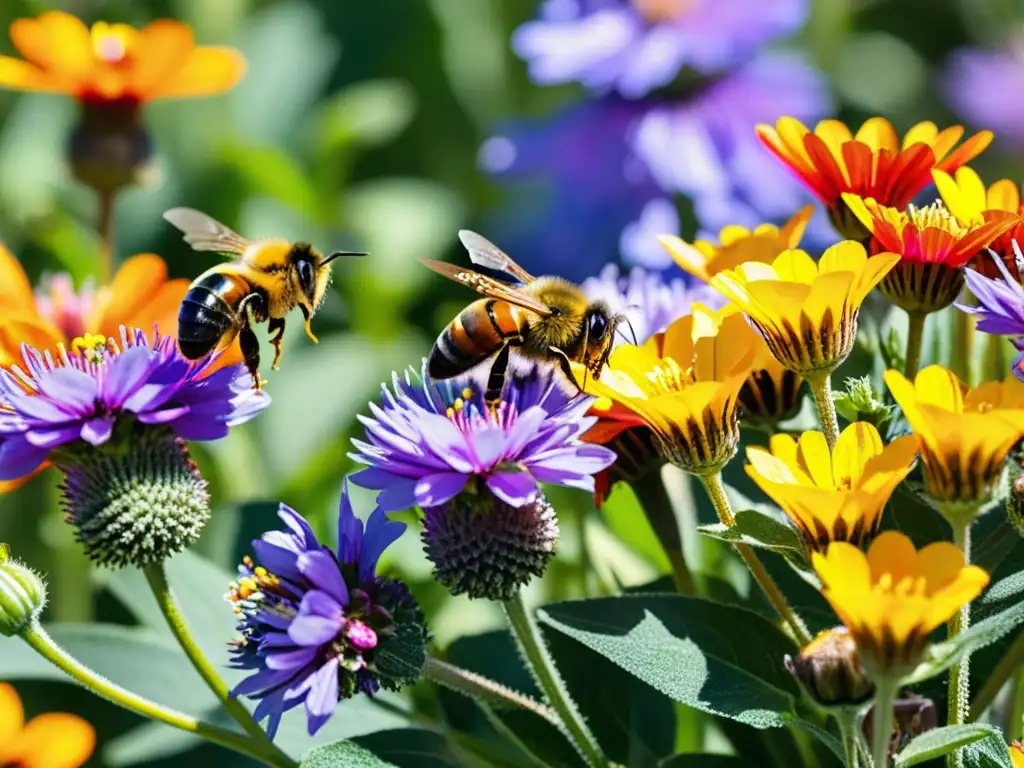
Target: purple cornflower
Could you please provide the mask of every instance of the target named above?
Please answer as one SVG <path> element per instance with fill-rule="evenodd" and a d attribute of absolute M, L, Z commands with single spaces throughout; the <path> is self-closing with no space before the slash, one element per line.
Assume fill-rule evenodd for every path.
<path fill-rule="evenodd" d="M 624 275 L 616 264 L 607 264 L 597 277 L 588 278 L 580 285 L 591 300 L 604 300 L 612 313 L 624 313 L 630 322 L 620 324 L 616 341 L 641 344 L 654 334 L 664 330 L 671 322 L 689 313 L 693 303 L 700 303 L 715 309 L 724 305 L 725 299 L 718 291 L 706 284 L 689 285 L 680 278 L 667 278 L 657 272 L 648 272 L 637 266 Z"/>
<path fill-rule="evenodd" d="M 283 503 L 278 511 L 288 530 L 267 532 L 252 544 L 256 559 L 245 558 L 227 596 L 239 617 L 240 638 L 233 643 L 233 668 L 256 671 L 236 686 L 231 695 L 244 695 L 259 701 L 253 716 L 258 722 L 268 717 L 267 734 L 273 739 L 284 712 L 304 703 L 311 736 L 331 717 L 340 700 L 362 693 L 373 695 L 382 687 L 391 691 L 416 680 L 424 662 L 427 635 L 418 605 L 402 583 L 376 576 L 379 556 L 404 532 L 405 524 L 389 521 L 378 507 L 364 525 L 353 513 L 346 482 L 343 486 L 339 514 L 337 551 L 321 544 L 304 518 Z"/>
<path fill-rule="evenodd" d="M 997 140 L 1018 147 L 1024 145 L 1024 105 L 1018 98 L 1008 98 L 1007 94 L 1018 94 L 1024 90 L 1024 46 L 1017 45 L 1002 49 L 988 50 L 976 48 L 965 48 L 955 52 L 950 59 L 943 78 L 946 97 L 953 109 L 974 125 L 993 130 Z"/>
<path fill-rule="evenodd" d="M 541 482 L 593 491 L 593 475 L 614 461 L 614 454 L 603 447 L 581 443 L 580 438 L 596 419 L 585 416 L 593 398 L 568 395 L 548 366 L 532 366 L 527 374 L 509 368 L 499 402 L 492 408 L 483 401 L 485 371 L 438 382 L 432 381 L 424 374 L 420 377 L 407 376 L 404 382 L 395 373 L 391 390 L 383 385 L 381 406 L 370 403 L 372 417 L 359 417 L 366 430 L 366 441 L 352 440 L 356 450 L 352 458 L 368 467 L 352 476 L 353 483 L 380 491 L 377 503 L 387 511 L 441 506 L 465 490 L 477 490 L 476 480 L 509 507 L 521 507 L 537 498 Z"/>
<path fill-rule="evenodd" d="M 978 317 L 977 329 L 985 333 L 1008 336 L 1021 353 L 1014 361 L 1011 369 L 1019 379 L 1024 380 L 1022 365 L 1024 361 L 1024 288 L 1009 272 L 1002 259 L 990 251 L 997 267 L 1003 276 L 1002 280 L 989 278 L 969 268 L 965 270 L 965 279 L 968 289 L 977 297 L 977 306 L 957 302 L 955 306 L 960 310 Z M 1015 239 L 1012 244 L 1018 263 L 1024 263 L 1024 255 Z"/>
<path fill-rule="evenodd" d="M 212 358 L 199 363 L 190 362 L 179 353 L 173 338 L 155 335 L 152 344 L 142 330 L 121 328 L 120 347 L 112 341 L 93 336 L 93 343 L 69 352 L 62 347 L 56 356 L 22 345 L 23 365 L 0 371 L 0 480 L 16 480 L 34 471 L 49 458 L 53 450 L 76 443 L 98 447 L 110 440 L 120 419 L 130 419 L 152 427 L 163 425 L 185 440 L 213 440 L 226 436 L 230 427 L 250 420 L 270 403 L 270 397 L 253 389 L 242 365 L 211 372 Z"/>
<path fill-rule="evenodd" d="M 530 76 L 536 83 L 546 85 L 577 81 L 599 92 L 613 89 L 626 98 L 638 98 L 672 82 L 684 67 L 708 76 L 743 62 L 762 44 L 797 30 L 807 17 L 807 0 L 547 0 L 540 7 L 540 19 L 523 24 L 513 35 L 512 42 L 515 52 L 529 64 Z"/>

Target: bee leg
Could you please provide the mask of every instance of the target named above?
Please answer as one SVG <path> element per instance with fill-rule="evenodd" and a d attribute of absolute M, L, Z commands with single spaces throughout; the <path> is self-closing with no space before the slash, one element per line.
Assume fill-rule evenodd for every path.
<path fill-rule="evenodd" d="M 564 351 L 553 346 L 549 347 L 549 349 L 557 359 L 560 370 L 567 380 L 570 385 L 574 386 L 578 389 L 579 393 L 583 393 L 586 383 L 586 377 L 588 369 L 584 366 L 584 382 L 582 387 L 577 381 L 572 370 L 570 358 Z"/>
<path fill-rule="evenodd" d="M 277 370 L 280 356 L 281 356 L 281 345 L 285 329 L 285 318 L 270 318 L 268 325 L 268 329 L 273 335 L 269 340 L 275 351 L 274 357 L 272 365 L 272 369 Z"/>
<path fill-rule="evenodd" d="M 512 345 L 510 342 L 503 346 L 494 359 L 489 374 L 487 387 L 484 397 L 486 403 L 490 406 L 495 406 L 500 400 Z"/>
<path fill-rule="evenodd" d="M 242 327 L 239 333 L 239 340 L 244 362 L 254 381 L 254 389 L 261 389 L 263 384 L 258 371 L 260 360 L 259 342 L 255 334 L 247 324 Z"/>

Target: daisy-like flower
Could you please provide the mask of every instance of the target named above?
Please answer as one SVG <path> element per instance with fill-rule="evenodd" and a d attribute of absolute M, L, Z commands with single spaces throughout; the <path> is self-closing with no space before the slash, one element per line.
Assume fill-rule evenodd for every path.
<path fill-rule="evenodd" d="M 692 313 L 672 323 L 665 332 L 654 336 L 642 346 L 622 345 L 614 350 L 599 381 L 585 376 L 581 366 L 574 366 L 577 380 L 587 392 L 602 397 L 619 407 L 623 424 L 633 414 L 632 423 L 650 428 L 659 455 L 693 474 L 714 474 L 733 457 L 739 441 L 738 397 L 755 355 L 756 334 L 740 314 L 722 316 L 698 304 L 693 307 Z"/>
<path fill-rule="evenodd" d="M 0 765 L 28 768 L 78 768 L 88 761 L 94 749 L 96 740 L 95 731 L 89 723 L 76 715 L 53 712 L 37 715 L 27 722 L 20 698 L 13 686 L 0 682 Z"/>
<path fill-rule="evenodd" d="M 907 132 L 901 141 L 891 124 L 883 118 L 875 117 L 866 121 L 854 136 L 844 123 L 834 120 L 825 120 L 818 123 L 813 132 L 796 119 L 783 116 L 773 126 L 757 125 L 757 134 L 766 147 L 800 179 L 828 208 L 833 225 L 843 237 L 866 242 L 871 233 L 860 220 L 851 214 L 842 196 L 846 193 L 874 199 L 881 205 L 902 209 L 932 181 L 932 168 L 952 172 L 981 153 L 993 139 L 991 132 L 981 131 L 957 146 L 964 133 L 962 126 L 954 126 L 941 131 L 931 122 L 918 123 Z"/>
<path fill-rule="evenodd" d="M 540 19 L 526 23 L 514 33 L 512 43 L 518 55 L 528 62 L 531 79 L 543 85 L 577 81 L 596 90 L 614 89 L 627 98 L 640 98 L 655 88 L 670 84 L 685 66 L 703 74 L 715 74 L 745 60 L 763 43 L 797 30 L 806 18 L 807 0 L 729 0 L 723 3 L 683 0 L 546 0 L 540 8 Z"/>
<path fill-rule="evenodd" d="M 20 479 L 52 461 L 64 474 L 65 513 L 91 558 L 109 565 L 143 564 L 160 560 L 184 548 L 198 537 L 210 513 L 205 484 L 188 454 L 186 440 L 214 440 L 226 436 L 229 428 L 253 418 L 270 403 L 265 393 L 254 390 L 243 365 L 209 372 L 210 361 L 194 364 L 180 355 L 174 339 L 155 334 L 153 344 L 142 331 L 122 328 L 119 343 L 96 335 L 75 340 L 70 351 L 60 346 L 56 355 L 24 346 L 21 364 L 0 372 L 0 480 Z"/>
<path fill-rule="evenodd" d="M 746 262 L 772 263 L 783 251 L 797 248 L 813 212 L 813 207 L 807 206 L 799 211 L 780 228 L 772 224 L 760 224 L 752 230 L 738 225 L 729 225 L 720 231 L 717 244 L 711 241 L 698 239 L 691 244 L 674 235 L 662 235 L 657 239 L 672 256 L 678 266 L 701 281 L 708 282 L 712 276 L 726 269 L 733 269 Z"/>
<path fill-rule="evenodd" d="M 1002 382 L 992 381 L 970 389 L 950 371 L 938 365 L 932 365 L 920 371 L 912 382 L 895 370 L 885 372 L 885 382 L 918 440 L 922 458 L 926 491 L 950 514 L 959 506 L 972 518 L 978 506 L 988 498 L 1000 476 L 1008 453 L 1024 435 L 1024 383 L 1011 376 Z"/>
<path fill-rule="evenodd" d="M 424 663 L 427 633 L 419 606 L 403 583 L 377 576 L 378 558 L 406 529 L 401 522 L 389 522 L 381 509 L 375 509 L 364 525 L 351 508 L 346 483 L 342 490 L 338 527 L 338 550 L 320 544 L 305 518 L 286 505 L 280 504 L 279 515 L 288 530 L 268 532 L 252 543 L 255 559 L 245 557 L 227 596 L 239 618 L 239 639 L 233 643 L 232 667 L 254 672 L 234 688 L 232 696 L 245 695 L 259 702 L 253 716 L 258 721 L 268 718 L 267 733 L 273 740 L 283 713 L 303 703 L 311 736 L 329 720 L 341 700 L 363 693 L 371 696 L 381 689 L 396 690 L 415 681 Z"/>
<path fill-rule="evenodd" d="M 800 375 L 784 367 L 775 357 L 762 336 L 755 334 L 755 356 L 751 364 L 751 372 L 740 391 L 741 421 L 749 425 L 754 425 L 774 431 L 778 423 L 796 415 L 803 390 L 804 380 Z M 738 311 L 734 304 L 721 311 Z"/>
<path fill-rule="evenodd" d="M 96 286 L 88 282 L 76 291 L 69 275 L 62 273 L 52 275 L 37 289 L 33 289 L 19 261 L 6 249 L 0 246 L 0 367 L 6 367 L 20 360 L 22 343 L 43 351 L 56 352 L 59 343 L 69 347 L 74 339 L 90 334 L 117 338 L 120 326 L 148 329 L 155 326 L 163 335 L 176 336 L 178 309 L 190 283 L 183 279 L 168 280 L 166 263 L 154 254 L 142 254 L 131 257 L 122 264 L 108 285 Z M 218 367 L 241 360 L 234 346 L 230 355 L 221 355 Z"/>
<path fill-rule="evenodd" d="M 831 372 L 847 357 L 854 343 L 860 306 L 870 291 L 900 259 L 896 254 L 883 253 L 869 259 L 863 246 L 853 241 L 845 241 L 828 248 L 817 263 L 802 250 L 786 250 L 770 264 L 751 262 L 718 273 L 711 278 L 711 284 L 739 307 L 760 331 L 772 353 L 782 366 L 805 377 Z"/>
<path fill-rule="evenodd" d="M 862 548 L 877 532 L 885 506 L 891 494 L 910 472 L 917 454 L 917 443 L 913 437 L 903 436 L 884 446 L 874 425 L 858 422 L 848 426 L 840 435 L 834 448 L 830 450 L 824 434 L 816 431 L 805 431 L 798 440 L 787 434 L 773 435 L 768 449 L 748 447 L 746 471 L 762 491 L 780 506 L 800 531 L 807 552 L 825 552 L 832 541 L 845 541 Z"/>
<path fill-rule="evenodd" d="M 554 551 L 558 530 L 554 512 L 540 489 L 541 482 L 594 492 L 594 475 L 612 464 L 616 454 L 601 446 L 584 443 L 581 437 L 597 419 L 586 415 L 593 399 L 567 393 L 551 366 L 534 366 L 525 371 L 508 371 L 499 401 L 492 405 L 484 401 L 486 370 L 438 382 L 423 376 L 393 377 L 392 389 L 383 386 L 381 405 L 370 404 L 372 417 L 359 417 L 366 428 L 366 440 L 352 440 L 356 450 L 352 458 L 368 467 L 352 476 L 354 483 L 380 491 L 376 501 L 386 512 L 419 506 L 424 512 L 423 539 L 437 579 L 455 594 L 466 594 L 472 598 L 509 599 L 533 576 L 541 574 Z"/>
<path fill-rule="evenodd" d="M 977 300 L 978 304 L 956 303 L 956 307 L 962 311 L 976 316 L 978 320 L 977 330 L 987 333 L 1008 336 L 1021 353 L 1013 362 L 1011 370 L 1019 379 L 1024 380 L 1024 289 L 997 253 L 991 253 L 990 258 L 997 275 L 1001 275 L 1002 279 L 993 279 L 971 269 L 965 270 L 965 280 L 968 287 Z M 1024 255 L 1015 240 L 1011 245 L 1011 253 L 1024 264 Z"/>
<path fill-rule="evenodd" d="M 989 216 L 962 224 L 939 200 L 922 208 L 911 205 L 904 211 L 878 204 L 875 200 L 844 193 L 843 198 L 849 209 L 870 231 L 873 236 L 876 249 L 898 254 L 901 260 L 882 280 L 879 287 L 885 297 L 908 312 L 927 314 L 946 308 L 957 298 L 963 286 L 963 267 L 979 252 L 1001 235 L 1011 230 L 1020 221 L 1017 215 L 1002 211 L 992 211 Z"/>
<path fill-rule="evenodd" d="M 1022 745 L 1020 741 L 1014 740 L 1010 746 L 1010 754 L 1013 768 L 1024 768 L 1024 745 Z"/>
<path fill-rule="evenodd" d="M 988 245 L 988 250 L 982 250 L 970 260 L 970 267 L 988 278 L 999 279 L 1004 276 L 990 257 L 990 251 L 998 257 L 1017 283 L 1021 283 L 1021 270 L 1013 246 L 1014 241 L 1024 242 L 1024 211 L 1021 200 L 1021 193 L 1017 184 L 1008 179 L 999 180 L 987 188 L 975 171 L 968 167 L 961 167 L 954 176 L 938 171 L 933 172 L 936 186 L 948 210 L 964 225 L 993 221 L 1004 213 L 1018 216 L 1016 224 L 1010 229 L 997 237 Z"/>
<path fill-rule="evenodd" d="M 989 581 L 988 573 L 975 565 L 966 565 L 963 553 L 953 544 L 946 542 L 933 543 L 918 551 L 908 537 L 895 531 L 886 531 L 876 538 L 866 553 L 845 541 L 830 544 L 826 553 L 812 552 L 813 565 L 822 583 L 822 592 L 854 639 L 866 669 L 874 677 L 879 674 L 898 675 L 912 669 L 921 660 L 931 632 L 955 615 L 961 607 L 979 595 Z"/>

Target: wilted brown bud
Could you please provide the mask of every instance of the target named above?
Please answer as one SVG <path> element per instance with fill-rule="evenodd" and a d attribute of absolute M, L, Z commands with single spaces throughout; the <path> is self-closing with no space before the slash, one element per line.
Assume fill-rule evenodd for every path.
<path fill-rule="evenodd" d="M 123 103 L 83 104 L 81 116 L 70 137 L 68 148 L 68 160 L 75 177 L 100 193 L 110 194 L 125 186 L 136 183 L 148 165 L 152 152 L 152 143 L 146 127 L 140 120 L 139 105 L 131 100 Z"/>
<path fill-rule="evenodd" d="M 828 707 L 857 705 L 869 699 L 874 694 L 874 685 L 864 672 L 856 644 L 844 626 L 822 632 L 794 658 L 787 656 L 785 662 L 787 670 L 800 681 L 811 697 L 820 705 Z"/>
<path fill-rule="evenodd" d="M 1006 511 L 1008 520 L 1022 537 L 1024 537 L 1024 474 L 1016 477 L 1011 484 L 1010 491 L 1006 504 Z"/>

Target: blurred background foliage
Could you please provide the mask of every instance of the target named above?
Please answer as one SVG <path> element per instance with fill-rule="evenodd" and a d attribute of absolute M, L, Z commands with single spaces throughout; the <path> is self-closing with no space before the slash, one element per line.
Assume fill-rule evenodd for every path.
<path fill-rule="evenodd" d="M 281 371 L 265 374 L 274 403 L 266 413 L 220 442 L 193 448 L 212 490 L 217 512 L 198 549 L 221 569 L 183 557 L 175 561 L 176 584 L 203 634 L 206 651 L 226 660 L 223 645 L 232 635 L 232 612 L 221 600 L 229 573 L 254 536 L 276 525 L 276 502 L 294 505 L 332 540 L 341 476 L 353 468 L 347 453 L 361 413 L 393 371 L 419 362 L 441 327 L 471 298 L 463 289 L 433 277 L 416 259 L 464 259 L 454 235 L 459 227 L 486 229 L 509 194 L 478 169 L 478 148 L 503 120 L 547 115 L 580 96 L 577 86 L 538 88 L 509 48 L 510 31 L 536 13 L 535 0 L 152 0 L 69 0 L 55 3 L 3 0 L 0 25 L 56 7 L 90 20 L 124 21 L 139 26 L 164 15 L 192 24 L 199 42 L 237 45 L 249 59 L 249 73 L 237 90 L 220 97 L 149 105 L 145 113 L 158 150 L 150 182 L 120 196 L 116 223 L 116 253 L 158 252 L 176 277 L 193 277 L 209 265 L 209 257 L 191 251 L 159 214 L 176 204 L 200 208 L 249 236 L 276 234 L 309 240 L 323 248 L 365 248 L 371 258 L 336 262 L 333 292 L 313 323 L 321 344 L 308 343 L 297 321 L 288 329 Z M 967 45 L 995 46 L 1011 43 L 1023 14 L 1016 0 L 814 0 L 808 24 L 785 45 L 803 48 L 827 77 L 841 118 L 851 124 L 882 113 L 902 131 L 917 121 L 962 122 L 943 99 L 939 81 L 952 51 Z M 93 197 L 69 177 L 62 149 L 77 106 L 65 97 L 0 92 L 0 234 L 35 282 L 47 271 L 69 271 L 81 286 L 96 264 Z M 139 625 L 160 633 L 138 573 L 95 573 L 83 559 L 59 513 L 54 479 L 46 473 L 0 501 L 0 535 L 22 559 L 49 574 L 52 598 L 45 617 L 52 622 L 104 621 Z M 651 581 L 668 567 L 628 488 L 618 488 L 601 514 L 583 493 L 553 493 L 562 528 L 559 556 L 536 589 L 547 599 L 599 594 Z M 181 736 L 149 726 L 65 683 L 28 656 L 0 661 L 0 679 L 15 673 L 29 713 L 57 707 L 84 714 L 98 729 L 101 743 L 92 765 L 183 764 Z M 426 611 L 439 648 L 493 667 L 512 654 L 501 634 L 451 642 L 501 625 L 493 606 L 450 597 L 431 578 L 411 515 L 410 527 L 386 564 L 406 578 Z M 126 663 L 123 679 L 167 702 L 196 712 L 213 702 L 183 660 L 171 658 L 137 668 Z M 391 696 L 379 704 L 349 701 L 318 741 L 414 724 L 407 701 Z M 487 728 L 467 703 L 419 687 L 412 694 L 419 711 L 440 713 L 448 724 L 469 735 Z M 975 165 L 987 181 L 1023 175 L 1014 144 L 998 141 Z M 62 637 L 85 660 L 117 657 L 117 641 L 75 628 Z M 687 544 L 698 567 L 708 571 L 722 550 L 691 537 Z M 207 747 L 188 756 L 191 765 L 226 765 L 224 753 Z M 597 274 L 602 264 L 581 251 L 582 274 Z M 368 514 L 371 496 L 356 488 L 357 511 Z M 1019 110 L 1020 90 L 1006 93 L 1007 111 Z M 282 736 L 305 744 L 300 721 Z M 512 254 L 537 271 L 545 270 L 526 253 Z M 697 223 L 683 219 L 683 236 L 693 236 Z M 681 479 L 675 484 L 679 499 L 689 492 Z"/>

